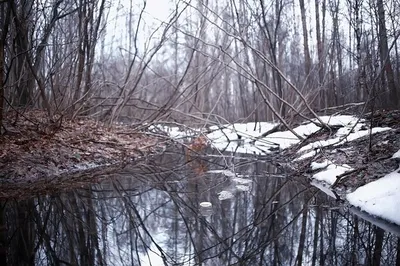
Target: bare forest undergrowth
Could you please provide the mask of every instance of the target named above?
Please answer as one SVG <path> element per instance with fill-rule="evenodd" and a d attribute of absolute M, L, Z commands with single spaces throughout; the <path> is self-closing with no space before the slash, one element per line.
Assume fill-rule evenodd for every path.
<path fill-rule="evenodd" d="M 352 191 L 361 186 L 378 179 L 399 168 L 399 161 L 392 158 L 393 154 L 400 149 L 400 111 L 376 111 L 373 115 L 369 114 L 363 117 L 369 123 L 371 127 L 391 127 L 391 130 L 381 132 L 349 142 L 346 142 L 338 147 L 330 146 L 324 147 L 322 152 L 318 153 L 314 158 L 302 161 L 290 168 L 295 171 L 292 175 L 311 177 L 314 173 L 310 167 L 310 162 L 320 162 L 328 160 L 338 165 L 346 164 L 354 169 L 336 177 L 336 182 L 330 187 L 340 194 L 349 189 Z M 285 153 L 293 159 L 297 156 L 296 152 L 299 148 L 307 143 L 323 139 L 327 139 L 332 132 L 325 129 L 315 135 L 311 136 L 303 143 L 296 147 L 293 147 Z"/>
<path fill-rule="evenodd" d="M 9 113 L 5 117 L 3 133 L 0 137 L 0 198 L 18 198 L 45 193 L 52 193 L 62 190 L 82 186 L 90 182 L 98 182 L 110 174 L 115 173 L 123 167 L 149 155 L 160 152 L 165 146 L 165 142 L 156 137 L 125 126 L 117 125 L 110 127 L 96 121 L 85 119 L 74 121 L 64 120 L 59 118 L 53 123 L 49 123 L 46 114 L 41 111 L 31 111 L 17 115 L 14 111 Z"/>

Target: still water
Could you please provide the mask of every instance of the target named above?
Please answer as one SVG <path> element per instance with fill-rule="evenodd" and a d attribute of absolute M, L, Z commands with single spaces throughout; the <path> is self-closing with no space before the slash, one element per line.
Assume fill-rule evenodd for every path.
<path fill-rule="evenodd" d="M 98 184 L 90 184 L 61 192 L 50 192 L 42 196 L 30 197 L 20 200 L 6 199 L 2 201 L 0 228 L 0 265 L 213 265 L 399 265 L 400 259 L 398 231 L 396 227 L 378 227 L 360 217 L 341 203 L 329 197 L 309 183 L 308 178 L 293 178 L 287 175 L 276 160 L 266 157 L 210 151 L 201 155 L 189 154 L 182 149 L 174 147 L 161 155 L 139 161 L 112 174 L 100 177 L 104 181 Z"/>

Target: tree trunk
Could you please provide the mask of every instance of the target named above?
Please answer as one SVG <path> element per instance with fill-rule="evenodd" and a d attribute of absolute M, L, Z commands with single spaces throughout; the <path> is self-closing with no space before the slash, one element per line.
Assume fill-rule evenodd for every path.
<path fill-rule="evenodd" d="M 389 90 L 389 99 L 390 107 L 395 108 L 399 106 L 399 98 L 394 78 L 393 70 L 390 58 L 387 37 L 387 32 L 385 22 L 385 13 L 383 4 L 383 0 L 377 0 L 378 21 L 379 25 L 379 46 L 380 58 L 383 69 L 386 74 L 388 90 Z"/>
<path fill-rule="evenodd" d="M 305 71 L 306 77 L 308 80 L 311 69 L 311 60 L 308 43 L 308 36 L 307 27 L 306 14 L 304 0 L 299 0 L 301 13 L 302 26 L 303 34 L 303 41 L 305 61 Z"/>
<path fill-rule="evenodd" d="M 321 38 L 320 16 L 319 5 L 319 1 L 321 0 L 315 0 L 315 9 L 316 31 L 317 44 L 318 62 L 318 76 L 319 98 L 319 108 L 322 109 L 328 107 L 324 104 L 324 100 L 323 99 L 327 96 L 325 96 L 323 83 L 324 83 L 324 72 L 323 51 L 323 41 Z"/>

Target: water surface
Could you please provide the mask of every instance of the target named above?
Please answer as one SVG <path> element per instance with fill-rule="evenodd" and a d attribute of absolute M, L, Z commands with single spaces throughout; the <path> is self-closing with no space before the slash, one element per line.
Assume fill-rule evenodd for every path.
<path fill-rule="evenodd" d="M 378 227 L 354 214 L 351 210 L 311 185 L 306 178 L 293 178 L 279 167 L 282 159 L 211 151 L 197 155 L 175 147 L 158 156 L 140 161 L 109 176 L 102 183 L 83 186 L 61 193 L 50 193 L 46 195 L 19 200 L 6 199 L 2 203 L 0 238 L 2 246 L 0 250 L 0 265 L 318 265 L 400 265 L 398 227 L 384 223 Z"/>

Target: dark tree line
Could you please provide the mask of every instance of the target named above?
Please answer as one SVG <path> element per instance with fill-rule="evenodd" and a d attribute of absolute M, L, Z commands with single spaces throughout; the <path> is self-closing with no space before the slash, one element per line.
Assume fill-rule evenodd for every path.
<path fill-rule="evenodd" d="M 400 72 L 398 45 L 398 1 L 366 0 L 317 0 L 310 2 L 301 0 L 247 1 L 171 1 L 160 22 L 152 17 L 151 1 L 131 1 L 125 5 L 101 0 L 90 1 L 52 0 L 39 0 L 0 1 L 0 122 L 7 111 L 23 112 L 33 108 L 45 109 L 50 121 L 57 114 L 69 116 L 88 115 L 109 121 L 126 120 L 133 122 L 171 121 L 192 122 L 256 121 L 289 118 L 299 114 L 313 114 L 312 110 L 325 110 L 331 107 L 363 102 L 369 107 L 391 109 L 400 107 L 398 91 Z"/>

